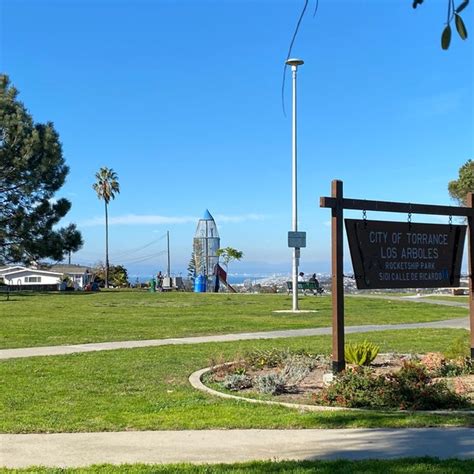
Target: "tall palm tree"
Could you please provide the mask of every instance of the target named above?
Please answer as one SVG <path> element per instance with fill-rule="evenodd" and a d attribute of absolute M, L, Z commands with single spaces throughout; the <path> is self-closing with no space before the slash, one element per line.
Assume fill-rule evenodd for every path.
<path fill-rule="evenodd" d="M 109 265 L 108 248 L 108 205 L 111 199 L 114 199 L 116 194 L 120 193 L 120 191 L 117 173 L 112 169 L 103 166 L 95 175 L 97 181 L 93 184 L 93 188 L 96 192 L 99 199 L 103 199 L 105 204 L 105 218 L 106 240 L 105 273 L 105 287 L 108 288 Z"/>

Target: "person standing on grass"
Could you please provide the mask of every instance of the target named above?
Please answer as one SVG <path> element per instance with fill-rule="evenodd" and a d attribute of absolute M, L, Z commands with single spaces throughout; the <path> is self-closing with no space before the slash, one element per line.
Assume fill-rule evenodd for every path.
<path fill-rule="evenodd" d="M 159 271 L 157 275 L 157 287 L 159 291 L 162 291 L 163 287 L 163 276 L 161 271 Z"/>

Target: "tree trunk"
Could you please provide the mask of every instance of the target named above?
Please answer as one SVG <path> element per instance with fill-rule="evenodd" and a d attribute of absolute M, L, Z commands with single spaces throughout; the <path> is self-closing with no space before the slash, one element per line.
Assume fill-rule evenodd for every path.
<path fill-rule="evenodd" d="M 105 254 L 106 252 L 105 261 L 105 288 L 108 288 L 109 266 L 108 245 L 108 214 L 107 201 L 105 201 L 105 241 L 106 239 L 105 246 Z"/>

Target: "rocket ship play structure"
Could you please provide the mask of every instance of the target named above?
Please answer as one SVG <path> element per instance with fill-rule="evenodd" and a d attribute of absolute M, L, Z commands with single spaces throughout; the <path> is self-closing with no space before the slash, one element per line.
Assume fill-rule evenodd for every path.
<path fill-rule="evenodd" d="M 227 275 L 223 268 L 219 265 L 219 259 L 217 252 L 220 247 L 220 240 L 216 224 L 214 219 L 208 210 L 206 210 L 203 217 L 198 222 L 193 242 L 193 247 L 196 275 L 194 290 L 196 292 L 207 292 L 205 291 L 217 292 L 221 282 L 231 293 L 236 291 L 227 281 Z"/>

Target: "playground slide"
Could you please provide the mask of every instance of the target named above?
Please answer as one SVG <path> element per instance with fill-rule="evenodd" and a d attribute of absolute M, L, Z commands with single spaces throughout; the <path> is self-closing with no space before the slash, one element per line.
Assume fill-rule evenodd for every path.
<path fill-rule="evenodd" d="M 223 268 L 218 264 L 216 264 L 215 271 L 218 277 L 220 282 L 226 287 L 228 291 L 232 293 L 236 293 L 236 291 L 227 281 L 227 274 Z"/>

